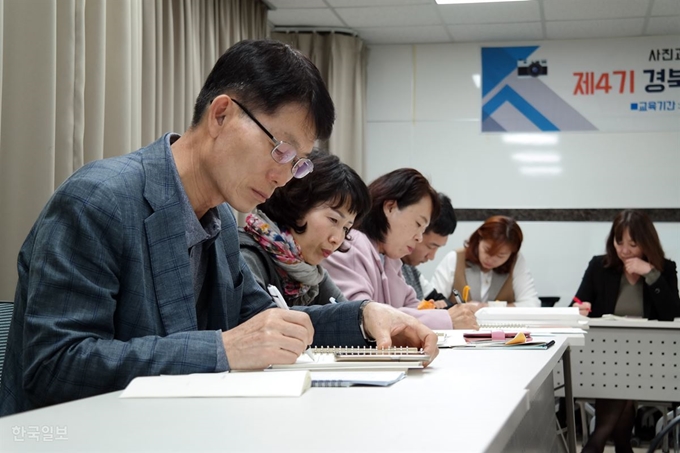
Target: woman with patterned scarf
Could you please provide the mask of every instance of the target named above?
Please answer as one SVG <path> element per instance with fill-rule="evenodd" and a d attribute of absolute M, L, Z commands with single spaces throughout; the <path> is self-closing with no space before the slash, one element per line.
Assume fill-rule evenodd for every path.
<path fill-rule="evenodd" d="M 342 246 L 353 225 L 367 213 L 370 206 L 369 192 L 366 185 L 353 169 L 339 160 L 337 156 L 315 150 L 308 156 L 314 165 L 314 171 L 302 179 L 294 179 L 285 186 L 276 189 L 271 197 L 246 218 L 245 228 L 239 231 L 241 251 L 255 278 L 265 289 L 268 284 L 274 285 L 280 290 L 289 306 L 300 305 L 328 304 L 331 297 L 339 302 L 347 300 L 319 263 Z"/>

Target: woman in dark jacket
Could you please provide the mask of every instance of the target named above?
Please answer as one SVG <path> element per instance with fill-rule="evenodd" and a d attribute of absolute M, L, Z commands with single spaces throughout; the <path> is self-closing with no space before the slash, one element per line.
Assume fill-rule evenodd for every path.
<path fill-rule="evenodd" d="M 680 299 L 678 288 L 676 264 L 666 259 L 653 223 L 644 212 L 633 210 L 624 210 L 615 218 L 606 243 L 606 255 L 592 257 L 573 302 L 579 307 L 581 314 L 593 317 L 600 317 L 605 314 L 640 317 L 668 321 L 680 316 Z M 596 429 L 581 452 L 586 453 L 602 452 L 608 439 L 613 439 L 617 453 L 632 452 L 630 442 L 634 421 L 634 401 L 596 399 Z"/>

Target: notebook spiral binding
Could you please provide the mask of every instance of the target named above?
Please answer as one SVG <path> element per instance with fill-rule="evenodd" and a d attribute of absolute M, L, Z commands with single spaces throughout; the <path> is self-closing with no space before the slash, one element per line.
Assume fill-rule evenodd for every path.
<path fill-rule="evenodd" d="M 316 347 L 311 348 L 313 353 L 325 353 L 351 355 L 362 356 L 398 355 L 422 354 L 424 352 L 422 348 L 408 347 L 394 347 L 386 348 L 364 347 Z"/>
<path fill-rule="evenodd" d="M 527 323 L 515 322 L 516 323 L 510 322 L 482 322 L 478 324 L 480 329 L 503 328 L 522 329 L 526 329 L 530 327 Z"/>
<path fill-rule="evenodd" d="M 345 381 L 339 380 L 315 380 L 317 381 L 312 381 L 311 387 L 323 387 L 327 388 L 334 387 L 345 387 L 350 386 Z"/>

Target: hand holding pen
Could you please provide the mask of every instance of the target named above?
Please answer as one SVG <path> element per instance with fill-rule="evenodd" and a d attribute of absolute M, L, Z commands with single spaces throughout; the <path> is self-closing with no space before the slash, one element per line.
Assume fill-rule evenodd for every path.
<path fill-rule="evenodd" d="M 242 323 L 221 333 L 222 341 L 230 370 L 261 370 L 275 364 L 291 364 L 296 362 L 307 346 L 314 341 L 314 327 L 308 314 L 300 310 L 275 309 L 261 311 Z"/>
<path fill-rule="evenodd" d="M 285 310 L 290 310 L 282 295 L 276 286 L 269 284 L 271 285 L 267 285 L 268 291 L 272 297 L 274 301 L 278 307 Z M 304 351 L 314 362 L 316 358 L 315 356 L 309 347 Z"/>
<path fill-rule="evenodd" d="M 591 308 L 591 303 L 589 302 L 582 302 L 578 297 L 574 297 L 573 300 L 574 304 L 578 306 L 579 310 L 579 314 L 583 316 L 588 316 L 588 314 L 592 311 Z"/>
<path fill-rule="evenodd" d="M 465 303 L 462 298 L 459 292 L 459 291 L 454 288 L 452 291 L 450 298 L 451 304 L 448 308 L 456 304 L 461 304 Z"/>

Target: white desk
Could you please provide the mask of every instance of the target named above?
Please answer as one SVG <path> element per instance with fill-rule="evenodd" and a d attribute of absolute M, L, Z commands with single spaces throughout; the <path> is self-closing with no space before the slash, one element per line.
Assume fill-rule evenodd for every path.
<path fill-rule="evenodd" d="M 558 366 L 555 370 L 554 377 L 556 385 L 562 384 L 565 376 L 571 376 L 573 397 L 585 399 L 628 399 L 646 403 L 660 403 L 660 410 L 669 403 L 680 401 L 680 322 L 637 320 L 610 320 L 595 318 L 589 320 L 589 329 L 584 346 L 571 348 L 572 370 L 569 374 L 565 368 L 564 373 Z M 587 437 L 586 424 L 586 416 L 581 410 L 584 443 Z M 567 404 L 567 416 L 571 418 L 572 410 Z M 567 398 L 568 403 L 572 400 Z"/>
<path fill-rule="evenodd" d="M 580 398 L 599 398 L 630 399 L 648 401 L 680 401 L 680 322 L 648 321 L 626 321 L 591 319 L 585 345 L 581 348 L 572 347 L 572 356 L 573 370 L 572 375 L 574 396 Z M 556 371 L 556 383 L 564 378 L 561 373 Z"/>
<path fill-rule="evenodd" d="M 0 419 L 0 448 L 3 452 L 20 451 L 99 451 L 202 451 L 392 451 L 513 452 L 524 451 L 522 443 L 551 442 L 550 449 L 537 451 L 556 451 L 552 370 L 567 348 L 566 339 L 557 338 L 555 346 L 545 351 L 497 351 L 443 350 L 429 369 L 410 371 L 406 379 L 388 388 L 312 388 L 299 398 L 189 399 L 119 399 L 117 392 L 16 415 Z M 67 440 L 49 442 L 27 439 L 22 442 L 14 441 L 12 427 L 67 426 Z M 532 429 L 534 438 L 527 438 L 522 427 Z"/>

